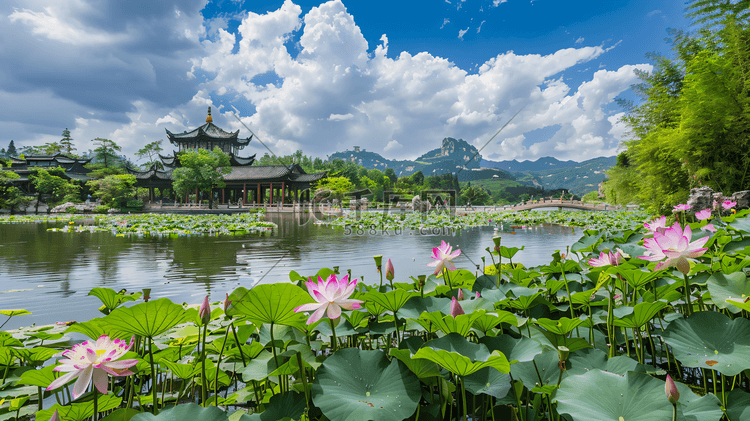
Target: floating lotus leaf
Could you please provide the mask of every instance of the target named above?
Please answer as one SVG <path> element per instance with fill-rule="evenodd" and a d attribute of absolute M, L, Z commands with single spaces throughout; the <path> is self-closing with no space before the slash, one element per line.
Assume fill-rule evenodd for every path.
<path fill-rule="evenodd" d="M 715 272 L 708 278 L 707 285 L 712 300 L 717 307 L 722 309 L 726 308 L 733 313 L 738 313 L 742 310 L 734 305 L 727 299 L 735 299 L 744 300 L 750 297 L 750 282 L 747 282 L 747 278 L 744 272 L 738 272 L 726 274 L 721 272 Z"/>
<path fill-rule="evenodd" d="M 365 351 L 353 348 L 348 348 L 336 352 L 326 360 L 318 370 L 312 389 L 313 402 L 330 421 L 356 421 L 365 420 L 400 421 L 409 417 L 415 412 L 421 396 L 420 383 L 416 376 L 395 358 L 389 363 L 385 354 L 380 351 Z"/>
<path fill-rule="evenodd" d="M 188 420 L 193 421 L 227 421 L 227 416 L 225 412 L 215 406 L 202 407 L 194 403 L 188 403 L 174 406 L 164 410 L 155 416 L 153 414 L 145 412 L 134 416 L 130 421 L 184 421 Z"/>
<path fill-rule="evenodd" d="M 114 310 L 106 317 L 102 320 L 107 324 L 104 326 L 111 326 L 116 330 L 126 333 L 146 337 L 153 337 L 165 332 L 169 329 L 183 321 L 185 317 L 185 311 L 182 306 L 174 303 L 166 298 L 159 299 L 137 304 L 131 307 L 121 307 Z"/>
<path fill-rule="evenodd" d="M 506 396 L 511 387 L 509 374 L 500 372 L 490 367 L 486 367 L 465 377 L 464 380 L 466 390 L 475 395 L 484 394 L 500 399 Z"/>
<path fill-rule="evenodd" d="M 643 373 L 629 372 L 623 376 L 594 369 L 582 375 L 570 375 L 562 381 L 556 396 L 559 414 L 569 414 L 574 421 L 591 421 L 614 420 L 641 421 L 668 420 L 672 419 L 672 405 L 667 399 L 665 393 L 665 382 Z M 677 382 L 680 398 L 678 405 L 678 421 L 718 421 L 722 415 L 719 399 L 712 395 L 700 397 L 691 392 L 687 386 Z"/>
<path fill-rule="evenodd" d="M 500 351 L 511 362 L 519 362 L 532 361 L 535 356 L 542 353 L 543 350 L 538 341 L 524 337 L 516 339 L 508 335 L 503 335 L 498 337 L 484 337 L 480 339 L 480 343 L 486 345 L 489 351 Z"/>
<path fill-rule="evenodd" d="M 258 285 L 250 290 L 240 286 L 230 294 L 231 306 L 226 312 L 230 315 L 245 315 L 256 324 L 264 324 L 297 325 L 300 321 L 300 314 L 294 312 L 294 308 L 313 301 L 309 294 L 299 287 L 295 285 L 283 283 Z"/>
<path fill-rule="evenodd" d="M 484 367 L 493 367 L 499 371 L 506 373 L 510 371 L 510 365 L 506 357 L 498 351 L 490 352 L 484 344 L 476 344 L 468 341 L 462 336 L 456 333 L 451 333 L 441 338 L 429 341 L 417 351 L 413 358 L 422 358 L 427 359 L 460 376 L 466 376 L 475 372 Z"/>
<path fill-rule="evenodd" d="M 726 316 L 717 312 L 697 312 L 683 319 L 678 319 L 670 323 L 663 333 L 664 340 L 671 347 L 676 358 L 686 367 L 698 367 L 716 370 L 728 376 L 734 376 L 746 369 L 750 368 L 750 320 L 742 318 L 731 320 Z"/>

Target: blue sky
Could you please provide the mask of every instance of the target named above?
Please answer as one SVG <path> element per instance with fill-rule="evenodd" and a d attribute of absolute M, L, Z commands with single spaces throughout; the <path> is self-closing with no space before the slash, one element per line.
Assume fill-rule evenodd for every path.
<path fill-rule="evenodd" d="M 648 52 L 670 53 L 667 28 L 690 29 L 681 2 L 661 0 L 601 1 L 505 0 L 393 1 L 167 0 L 156 2 L 145 0 L 10 0 L 0 4 L 0 56 L 10 59 L 0 61 L 0 148 L 13 139 L 18 146 L 57 141 L 64 127 L 70 129 L 79 150 L 91 149 L 91 139 L 99 136 L 116 140 L 129 155 L 148 142 L 165 138 L 164 128 L 174 132 L 191 129 L 203 123 L 207 106 L 211 104 L 216 125 L 250 136 L 228 111 L 236 106 L 244 122 L 279 155 L 300 149 L 317 157 L 359 146 L 391 158 L 412 159 L 438 146 L 442 137 L 462 138 L 479 148 L 523 106 L 523 112 L 482 152 L 486 159 L 535 159 L 545 156 L 578 160 L 616 153 L 627 131 L 614 97 L 633 97 L 628 87 L 637 81 L 633 70 L 650 71 Z M 265 151 L 256 141 L 246 154 Z"/>

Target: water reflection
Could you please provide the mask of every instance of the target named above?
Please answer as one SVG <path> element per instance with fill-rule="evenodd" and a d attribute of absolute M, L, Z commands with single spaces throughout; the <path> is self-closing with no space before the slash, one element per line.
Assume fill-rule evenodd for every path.
<path fill-rule="evenodd" d="M 145 287 L 152 288 L 152 298 L 168 297 L 177 302 L 198 302 L 208 292 L 217 301 L 238 285 L 249 286 L 262 279 L 263 283 L 287 281 L 292 270 L 304 275 L 313 274 L 322 267 L 340 266 L 342 270 L 351 269 L 354 276 L 372 284 L 380 281 L 371 256 L 381 254 L 393 260 L 397 280 L 431 272 L 425 265 L 430 261 L 431 248 L 445 240 L 463 252 L 455 261 L 458 267 L 475 270 L 495 234 L 491 227 L 467 228 L 453 235 L 427 235 L 418 231 L 356 232 L 346 235 L 344 230 L 307 224 L 301 225 L 292 215 L 269 215 L 268 219 L 279 225 L 276 231 L 237 237 L 198 237 L 160 238 L 116 237 L 108 233 L 77 234 L 45 231 L 53 224 L 0 224 L 0 309 L 25 308 L 34 314 L 15 318 L 5 326 L 11 328 L 33 323 L 44 324 L 70 320 L 83 320 L 100 316 L 98 299 L 86 295 L 91 288 L 98 286 L 137 291 Z M 515 230 L 515 234 L 501 232 L 505 246 L 527 247 L 513 259 L 529 266 L 547 263 L 551 253 L 575 242 L 580 235 L 570 228 L 557 226 L 543 226 Z"/>

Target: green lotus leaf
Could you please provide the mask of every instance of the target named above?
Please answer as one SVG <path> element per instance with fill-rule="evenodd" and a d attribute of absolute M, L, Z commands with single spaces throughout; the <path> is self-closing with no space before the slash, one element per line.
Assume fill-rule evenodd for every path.
<path fill-rule="evenodd" d="M 440 369 L 435 363 L 424 359 L 420 359 L 412 358 L 412 352 L 408 349 L 401 349 L 391 348 L 388 353 L 403 363 L 412 372 L 419 378 L 422 379 L 438 376 L 440 375 Z"/>
<path fill-rule="evenodd" d="M 407 291 L 400 289 L 396 289 L 386 293 L 382 293 L 374 290 L 364 295 L 363 298 L 365 302 L 373 302 L 379 305 L 388 311 L 395 313 L 412 297 L 416 296 L 416 293 Z"/>
<path fill-rule="evenodd" d="M 142 412 L 138 410 L 133 408 L 122 408 L 114 411 L 109 415 L 100 421 L 129 421 L 135 416 Z"/>
<path fill-rule="evenodd" d="M 444 314 L 450 314 L 450 309 L 451 299 L 447 298 L 427 297 L 422 297 L 416 296 L 407 301 L 399 311 L 399 315 L 404 318 L 419 319 L 420 315 L 425 312 L 431 313 L 432 312 L 438 311 Z"/>
<path fill-rule="evenodd" d="M 457 333 L 451 333 L 443 337 L 428 342 L 416 352 L 413 358 L 422 358 L 427 359 L 460 376 L 466 376 L 475 372 L 484 367 L 493 367 L 501 372 L 508 373 L 510 369 L 510 365 L 506 357 L 498 351 L 490 352 L 484 344 L 478 344 L 467 341 L 463 336 Z"/>
<path fill-rule="evenodd" d="M 139 292 L 131 295 L 119 293 L 110 288 L 95 287 L 87 294 L 90 296 L 95 296 L 100 299 L 100 300 L 108 312 L 115 309 L 123 303 L 129 301 L 135 301 L 143 294 Z"/>
<path fill-rule="evenodd" d="M 423 322 L 431 323 L 446 334 L 453 333 L 457 333 L 462 336 L 466 336 L 470 330 L 475 320 L 484 315 L 484 310 L 460 315 L 454 317 L 449 315 L 445 317 L 441 312 L 423 313 L 420 317 L 420 321 Z M 427 328 L 424 323 L 419 323 L 421 324 Z"/>
<path fill-rule="evenodd" d="M 357 421 L 361 420 L 400 421 L 409 417 L 416 411 L 421 395 L 420 383 L 416 376 L 397 360 L 393 360 L 389 363 L 385 354 L 380 351 L 365 351 L 353 348 L 346 348 L 338 351 L 326 359 L 318 370 L 312 389 L 313 402 L 330 421 Z"/>
<path fill-rule="evenodd" d="M 43 420 L 47 420 L 51 418 L 55 411 L 58 411 L 61 420 L 66 421 L 82 421 L 92 417 L 94 410 L 93 400 L 89 400 L 82 402 L 75 402 L 71 404 L 63 406 L 56 404 L 47 409 L 36 412 L 36 419 Z M 114 409 L 119 406 L 122 401 L 122 397 L 118 397 L 112 394 L 98 395 L 97 401 L 98 407 L 98 411 L 102 412 Z"/>
<path fill-rule="evenodd" d="M 186 380 L 191 378 L 199 374 L 201 369 L 199 365 L 194 366 L 190 364 L 182 364 L 174 362 L 165 359 L 158 362 L 159 365 L 162 365 L 167 368 L 177 377 L 181 379 Z"/>
<path fill-rule="evenodd" d="M 533 322 L 549 332 L 559 335 L 566 336 L 578 326 L 582 324 L 584 320 L 578 319 L 572 319 L 565 317 L 563 317 L 557 320 L 553 320 L 545 318 L 541 318 Z"/>
<path fill-rule="evenodd" d="M 23 315 L 31 315 L 32 313 L 24 309 L 15 309 L 13 310 L 0 310 L 0 314 L 5 316 L 12 317 Z"/>
<path fill-rule="evenodd" d="M 240 286 L 232 292 L 229 298 L 232 302 L 230 307 L 227 311 L 228 315 L 233 316 L 242 314 L 247 316 L 250 320 L 257 324 L 275 324 L 295 326 L 299 324 L 301 314 L 295 313 L 294 309 L 299 306 L 313 301 L 309 294 L 296 285 L 282 283 L 258 285 L 250 290 Z"/>
<path fill-rule="evenodd" d="M 153 337 L 165 332 L 169 329 L 183 321 L 185 317 L 185 311 L 182 306 L 174 303 L 167 298 L 159 299 L 137 304 L 131 307 L 121 307 L 114 310 L 104 318 L 105 328 L 110 325 L 116 330 L 130 334 L 137 335 L 144 337 Z"/>
<path fill-rule="evenodd" d="M 615 317 L 613 321 L 613 325 L 629 328 L 639 328 L 649 322 L 656 314 L 667 306 L 666 302 L 659 301 L 655 302 L 643 302 L 636 305 L 631 313 L 620 317 L 614 312 L 612 313 Z"/>
<path fill-rule="evenodd" d="M 533 361 L 527 361 L 515 363 L 511 367 L 511 374 L 514 379 L 520 380 L 528 389 L 544 393 L 550 393 L 557 384 L 560 377 L 561 371 L 559 367 L 559 356 L 558 351 L 548 350 L 534 356 Z M 562 371 L 563 379 L 567 376 L 566 372 Z"/>
<path fill-rule="evenodd" d="M 278 421 L 286 418 L 290 419 L 299 420 L 306 408 L 305 397 L 301 393 L 293 392 L 285 392 L 271 397 L 266 407 L 265 411 L 261 412 L 259 417 L 261 421 Z"/>
<path fill-rule="evenodd" d="M 521 362 L 532 361 L 535 356 L 543 352 L 542 346 L 535 340 L 524 337 L 517 339 L 507 335 L 503 335 L 498 337 L 484 337 L 480 339 L 480 343 L 486 345 L 489 351 L 498 351 L 507 357 L 510 362 Z"/>
<path fill-rule="evenodd" d="M 502 323 L 507 323 L 517 327 L 523 323 L 520 323 L 518 318 L 515 314 L 505 311 L 498 311 L 496 312 L 483 314 L 475 320 L 472 326 L 486 334 L 486 333 Z"/>
<path fill-rule="evenodd" d="M 464 382 L 466 390 L 475 395 L 484 394 L 500 399 L 506 396 L 511 387 L 509 374 L 500 372 L 490 367 L 485 367 L 465 377 Z"/>
<path fill-rule="evenodd" d="M 732 301 L 727 301 L 730 299 L 738 299 L 743 301 L 750 296 L 750 282 L 747 282 L 747 278 L 744 272 L 726 273 L 716 272 L 709 277 L 707 283 L 707 287 L 711 295 L 712 300 L 717 307 L 721 309 L 727 309 L 733 313 L 738 313 L 742 310 L 734 305 Z"/>
<path fill-rule="evenodd" d="M 570 354 L 566 362 L 566 366 L 568 375 L 579 375 L 595 369 L 621 375 L 625 375 L 628 371 L 647 372 L 646 367 L 634 360 L 626 356 L 619 356 L 608 359 L 607 355 L 604 351 L 597 349 L 584 349 Z"/>
<path fill-rule="evenodd" d="M 563 380 L 556 395 L 559 413 L 570 415 L 574 421 L 590 421 L 613 420 L 641 421 L 666 420 L 672 419 L 672 404 L 665 398 L 665 382 L 643 373 L 629 372 L 624 376 L 605 372 L 596 369 L 581 375 L 571 375 Z M 680 398 L 678 405 L 678 421 L 718 421 L 722 415 L 719 399 L 712 395 L 700 397 L 691 392 L 687 386 L 677 382 Z"/>
<path fill-rule="evenodd" d="M 728 393 L 727 400 L 726 412 L 729 420 L 733 421 L 738 420 L 746 420 L 750 419 L 750 394 L 738 388 L 736 388 Z"/>
<path fill-rule="evenodd" d="M 202 407 L 194 403 L 188 403 L 174 406 L 162 411 L 156 416 L 148 412 L 141 413 L 131 418 L 131 421 L 184 421 L 188 420 L 193 421 L 227 421 L 227 416 L 225 412 L 215 406 Z"/>
<path fill-rule="evenodd" d="M 698 367 L 716 370 L 728 376 L 734 376 L 746 369 L 750 368 L 750 320 L 739 318 L 732 320 L 719 312 L 697 312 L 683 319 L 677 319 L 670 323 L 663 333 L 663 337 L 667 344 L 672 347 L 675 356 L 685 367 Z"/>
<path fill-rule="evenodd" d="M 53 370 L 55 367 L 53 364 L 38 370 L 33 370 L 25 371 L 21 376 L 21 380 L 17 383 L 28 385 L 41 387 L 46 388 L 54 381 L 56 377 Z"/>
<path fill-rule="evenodd" d="M 23 347 L 23 343 L 21 341 L 14 337 L 9 333 L 4 331 L 0 331 L 0 347 Z"/>
<path fill-rule="evenodd" d="M 652 281 L 657 277 L 658 273 L 654 272 L 650 272 L 644 271 L 637 269 L 633 270 L 620 267 L 616 267 L 615 272 L 621 275 L 624 280 L 627 281 L 629 288 L 639 288 L 650 283 Z"/>

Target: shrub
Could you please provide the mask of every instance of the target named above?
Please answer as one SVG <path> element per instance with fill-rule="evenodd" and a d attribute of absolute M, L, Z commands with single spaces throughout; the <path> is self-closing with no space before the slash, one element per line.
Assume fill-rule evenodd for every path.
<path fill-rule="evenodd" d="M 110 208 L 109 206 L 105 205 L 99 205 L 94 208 L 93 212 L 99 214 L 106 214 Z"/>

